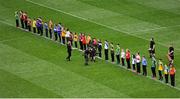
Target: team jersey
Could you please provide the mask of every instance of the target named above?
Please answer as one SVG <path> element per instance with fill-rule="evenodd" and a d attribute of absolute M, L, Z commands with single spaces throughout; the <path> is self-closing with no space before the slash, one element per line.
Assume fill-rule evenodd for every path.
<path fill-rule="evenodd" d="M 64 29 L 62 32 L 62 37 L 65 37 L 66 33 L 66 31 Z"/>
<path fill-rule="evenodd" d="M 36 27 L 36 20 L 33 20 L 32 25 L 32 27 Z"/>
<path fill-rule="evenodd" d="M 76 33 L 74 36 L 74 41 L 78 41 L 78 35 Z"/>

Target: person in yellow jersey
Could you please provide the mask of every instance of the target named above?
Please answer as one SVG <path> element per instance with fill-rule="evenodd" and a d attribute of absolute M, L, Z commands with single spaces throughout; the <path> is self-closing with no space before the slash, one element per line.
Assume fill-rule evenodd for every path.
<path fill-rule="evenodd" d="M 49 24 L 48 25 L 49 29 L 50 39 L 52 39 L 52 34 L 53 24 L 52 20 L 49 20 Z"/>
<path fill-rule="evenodd" d="M 163 81 L 161 80 L 163 80 L 163 75 L 162 74 L 163 70 L 163 66 L 162 59 L 159 59 L 159 64 L 158 68 L 159 76 L 159 80 Z"/>
<path fill-rule="evenodd" d="M 164 71 L 165 83 L 167 84 L 168 83 L 169 73 L 169 69 L 167 65 L 165 63 L 164 67 Z"/>
<path fill-rule="evenodd" d="M 88 48 L 91 42 L 91 36 L 89 34 L 87 37 L 87 43 L 86 41 Z"/>
<path fill-rule="evenodd" d="M 77 44 L 78 40 L 78 36 L 75 32 L 74 36 L 74 40 L 75 48 L 78 48 Z"/>
<path fill-rule="evenodd" d="M 34 17 L 32 24 L 34 34 L 35 32 L 36 34 L 36 19 Z"/>
<path fill-rule="evenodd" d="M 65 44 L 65 40 L 66 30 L 65 31 L 64 27 L 62 27 L 62 43 Z"/>

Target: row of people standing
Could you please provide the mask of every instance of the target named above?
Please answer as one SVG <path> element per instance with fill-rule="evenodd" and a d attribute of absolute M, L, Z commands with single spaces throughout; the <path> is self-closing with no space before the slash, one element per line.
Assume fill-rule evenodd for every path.
<path fill-rule="evenodd" d="M 63 44 L 67 44 L 68 53 L 68 57 L 66 59 L 70 61 L 71 54 L 73 42 L 75 46 L 75 48 L 78 48 L 78 41 L 80 50 L 83 50 L 88 53 L 90 53 L 85 50 L 89 49 L 90 52 L 94 52 L 91 55 L 92 60 L 96 61 L 95 60 L 96 52 L 101 59 L 102 57 L 102 41 L 95 38 L 90 38 L 92 37 L 90 35 L 86 36 L 83 32 L 79 34 L 70 32 L 69 29 L 65 29 L 61 23 L 55 24 L 53 24 L 52 20 L 49 20 L 49 22 L 43 22 L 42 18 L 40 17 L 36 19 L 31 20 L 28 16 L 26 12 L 20 11 L 19 12 L 15 12 L 16 22 L 16 26 L 19 27 L 19 20 L 20 20 L 22 28 L 31 31 L 31 27 L 33 29 L 33 33 L 37 33 L 41 35 L 42 36 L 44 31 L 45 31 L 45 35 L 46 37 L 50 37 L 50 39 L 52 39 L 54 34 L 54 39 L 56 42 L 59 38 L 59 42 Z M 122 64 L 120 65 L 125 66 L 125 62 L 127 64 L 127 68 L 131 70 L 131 63 L 133 71 L 136 71 L 139 75 L 141 72 L 141 65 L 143 70 L 143 75 L 147 76 L 147 64 L 148 64 L 146 59 L 144 55 L 142 58 L 142 61 L 139 51 L 136 55 L 132 55 L 132 63 L 131 60 L 131 54 L 129 49 L 126 49 L 126 53 L 124 49 L 120 49 L 120 45 L 118 44 L 116 45 L 116 49 L 114 49 L 114 46 L 112 42 L 110 44 L 110 48 L 109 47 L 109 43 L 106 39 L 104 45 L 104 52 L 105 60 L 108 61 L 109 59 L 109 48 L 110 50 L 111 60 L 112 63 L 116 62 L 115 61 L 115 56 L 117 64 Z M 172 62 L 173 62 L 174 58 L 174 48 L 170 46 L 169 50 L 168 57 L 171 62 L 168 67 L 165 65 L 160 64 L 162 62 L 159 62 L 159 69 L 158 67 L 159 76 L 159 80 L 162 80 L 162 75 L 163 75 L 162 71 L 166 71 L 164 73 L 166 81 L 167 84 L 168 82 L 168 75 L 170 72 L 171 81 L 171 85 L 174 86 L 175 84 L 175 68 Z M 152 77 L 155 78 L 156 76 L 156 65 L 157 63 L 155 57 L 155 43 L 153 37 L 150 42 L 150 47 L 149 52 L 152 59 L 152 67 L 151 65 Z M 91 47 L 91 49 L 88 48 Z M 98 52 L 95 51 L 97 50 Z"/>

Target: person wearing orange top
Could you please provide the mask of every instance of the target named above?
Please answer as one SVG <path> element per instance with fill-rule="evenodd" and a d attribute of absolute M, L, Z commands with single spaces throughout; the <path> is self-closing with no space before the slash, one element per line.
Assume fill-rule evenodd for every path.
<path fill-rule="evenodd" d="M 52 39 L 52 34 L 53 24 L 52 20 L 49 20 L 49 26 L 48 24 L 49 29 L 50 39 Z"/>
<path fill-rule="evenodd" d="M 176 70 L 174 66 L 172 65 L 174 64 L 170 64 L 170 73 L 171 85 L 174 86 L 175 86 L 175 74 Z"/>
<path fill-rule="evenodd" d="M 91 36 L 89 34 L 87 37 L 87 41 L 86 41 L 88 48 L 91 41 Z"/>
<path fill-rule="evenodd" d="M 82 42 L 84 50 L 86 50 L 86 37 L 84 33 L 82 37 Z"/>

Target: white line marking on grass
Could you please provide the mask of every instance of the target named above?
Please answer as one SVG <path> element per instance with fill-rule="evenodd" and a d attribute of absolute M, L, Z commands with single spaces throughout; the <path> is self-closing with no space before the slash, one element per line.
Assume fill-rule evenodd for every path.
<path fill-rule="evenodd" d="M 135 31 L 132 33 L 142 32 L 146 32 L 151 31 L 164 29 L 176 27 L 179 27 L 180 25 L 176 25 L 172 26 L 162 27 L 157 28 L 147 29 L 143 30 Z"/>
<path fill-rule="evenodd" d="M 24 37 L 18 37 L 20 38 L 8 39 L 4 40 L 0 40 L 0 43 L 7 42 L 15 40 L 22 39 Z"/>
<path fill-rule="evenodd" d="M 25 0 L 28 2 L 39 6 L 53 10 L 59 12 L 72 16 L 86 21 L 89 22 L 96 24 L 100 26 L 101 26 L 114 30 L 128 35 L 138 38 L 148 41 L 150 40 L 145 38 L 144 38 L 134 35 L 133 35 L 129 32 L 118 29 L 110 26 L 99 23 L 96 22 L 82 17 L 69 13 L 58 9 L 47 6 L 46 5 L 37 3 L 30 0 Z M 157 42 L 158 44 L 166 47 L 170 47 L 166 45 L 168 44 L 162 44 L 164 43 Z M 178 48 L 175 49 L 180 51 L 180 49 L 176 49 Z"/>
<path fill-rule="evenodd" d="M 163 84 L 164 85 L 166 85 L 172 88 L 176 89 L 180 91 L 180 88 L 178 87 L 173 87 L 169 84 L 166 84 L 161 81 L 160 81 L 157 79 L 152 79 L 151 76 L 146 76 L 146 77 L 155 81 Z M 128 71 L 134 72 L 131 70 L 133 69 L 127 69 L 127 67 L 125 66 L 120 65 L 112 63 L 113 62 L 107 61 L 105 62 L 107 62 L 111 64 L 115 65 Z M 67 46 L 66 45 L 61 43 L 57 41 L 55 41 L 54 40 L 44 36 L 43 35 L 42 37 L 48 40 L 54 41 L 55 43 L 59 44 L 63 46 Z M 11 24 L 4 21 L 1 21 L 0 19 L 0 23 L 2 23 L 13 27 L 15 26 Z M 72 48 L 75 50 L 76 50 L 80 52 L 85 52 L 81 50 L 76 48 Z M 105 61 L 103 58 L 101 58 L 97 56 L 95 57 L 101 60 Z M 41 35 L 31 32 L 33 35 L 39 36 Z M 18 29 L 22 29 L 20 30 L 25 31 L 24 29 L 20 28 Z M 139 75 L 144 76 L 142 74 Z M 177 81 L 177 80 L 176 79 L 176 81 Z"/>

